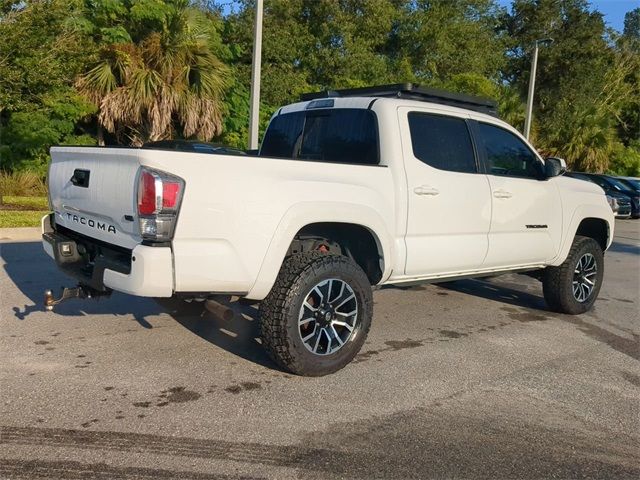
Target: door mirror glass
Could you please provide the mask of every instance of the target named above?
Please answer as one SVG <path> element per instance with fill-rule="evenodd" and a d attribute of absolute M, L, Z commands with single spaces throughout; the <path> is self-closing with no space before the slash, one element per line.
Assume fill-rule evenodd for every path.
<path fill-rule="evenodd" d="M 555 177 L 561 175 L 567 171 L 566 163 L 564 159 L 553 157 L 549 157 L 545 159 L 545 177 L 550 178 Z"/>

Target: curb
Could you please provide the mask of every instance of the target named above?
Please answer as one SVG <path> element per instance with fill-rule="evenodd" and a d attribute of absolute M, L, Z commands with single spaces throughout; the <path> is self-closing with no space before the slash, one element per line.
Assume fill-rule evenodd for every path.
<path fill-rule="evenodd" d="M 41 227 L 23 227 L 21 228 L 0 228 L 0 242 L 7 242 L 26 241 L 24 240 L 33 241 L 39 241 L 41 238 Z"/>

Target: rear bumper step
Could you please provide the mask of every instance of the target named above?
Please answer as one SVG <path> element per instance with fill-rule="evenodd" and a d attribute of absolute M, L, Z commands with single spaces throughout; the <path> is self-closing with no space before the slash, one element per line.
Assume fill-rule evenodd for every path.
<path fill-rule="evenodd" d="M 173 293 L 173 265 L 171 247 L 153 247 L 139 244 L 132 250 L 126 250 L 119 247 L 106 245 L 104 243 L 62 228 L 53 226 L 49 215 L 42 219 L 43 229 L 42 239 L 45 252 L 56 261 L 58 267 L 81 283 L 99 292 L 104 292 L 110 289 L 138 296 L 155 297 L 170 297 Z"/>

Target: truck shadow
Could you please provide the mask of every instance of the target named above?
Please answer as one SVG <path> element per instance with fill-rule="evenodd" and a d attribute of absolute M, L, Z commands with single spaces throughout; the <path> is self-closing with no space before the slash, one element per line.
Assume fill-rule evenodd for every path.
<path fill-rule="evenodd" d="M 202 303 L 189 304 L 175 299 L 150 299 L 130 296 L 114 292 L 111 297 L 97 300 L 68 300 L 55 307 L 55 314 L 77 319 L 94 315 L 119 316 L 130 316 L 144 328 L 153 329 L 150 318 L 166 312 L 179 324 L 204 340 L 249 361 L 259 364 L 271 369 L 279 369 L 268 357 L 259 342 L 259 332 L 256 307 L 238 302 L 227 304 L 234 312 L 234 318 L 228 321 L 219 318 L 205 310 Z M 43 250 L 40 242 L 18 242 L 14 243 L 0 243 L 0 265 L 10 280 L 27 300 L 20 299 L 20 295 L 8 288 L 2 292 L 4 306 L 11 309 L 14 318 L 19 321 L 28 320 L 33 314 L 44 314 L 43 297 L 45 289 L 51 289 L 56 296 L 62 287 L 75 286 L 77 281 L 61 272 Z M 4 310 L 0 315 L 0 319 L 6 320 Z M 15 304 L 18 298 L 21 303 Z M 47 317 L 39 316 L 38 320 Z"/>
<path fill-rule="evenodd" d="M 57 297 L 62 287 L 75 286 L 77 282 L 60 271 L 52 260 L 44 251 L 40 242 L 17 242 L 13 243 L 0 243 L 0 257 L 2 268 L 11 281 L 27 300 L 11 307 L 15 318 L 22 321 L 34 314 L 44 312 L 43 300 L 45 289 L 51 289 Z M 71 317 L 84 317 L 90 315 L 131 315 L 143 328 L 152 328 L 146 317 L 160 314 L 164 310 L 151 299 L 137 298 L 131 302 L 132 298 L 115 292 L 111 297 L 97 300 L 69 300 L 55 307 L 55 314 Z M 4 305 L 9 305 L 19 297 L 8 288 L 2 292 Z"/>
<path fill-rule="evenodd" d="M 257 306 L 237 301 L 233 302 L 221 300 L 218 301 L 232 310 L 234 314 L 233 318 L 229 320 L 223 319 L 207 311 L 204 307 L 202 302 L 195 302 L 187 303 L 178 299 L 157 299 L 159 304 L 182 326 L 202 339 L 241 358 L 273 370 L 282 370 L 269 358 L 261 344 Z"/>
<path fill-rule="evenodd" d="M 441 288 L 458 292 L 489 300 L 524 308 L 543 311 L 551 313 L 542 295 L 541 288 L 539 296 L 524 290 L 516 289 L 504 285 L 498 284 L 486 279 L 469 279 L 450 282 L 440 283 L 436 285 Z"/>

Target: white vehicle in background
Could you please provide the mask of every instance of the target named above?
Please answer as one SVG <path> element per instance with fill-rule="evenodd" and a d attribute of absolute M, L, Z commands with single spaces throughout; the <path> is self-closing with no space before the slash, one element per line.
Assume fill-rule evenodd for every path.
<path fill-rule="evenodd" d="M 53 213 L 43 219 L 43 247 L 62 269 L 80 280 L 80 287 L 64 294 L 90 296 L 117 291 L 139 296 L 205 299 L 228 293 L 260 302 L 262 344 L 280 366 L 300 375 L 324 375 L 340 369 L 352 360 L 365 341 L 373 315 L 372 286 L 436 282 L 525 271 L 542 280 L 545 299 L 553 310 L 573 314 L 585 312 L 594 304 L 603 280 L 603 254 L 613 239 L 614 217 L 603 191 L 595 184 L 563 177 L 564 161 L 541 157 L 514 128 L 496 118 L 493 102 L 404 84 L 306 95 L 301 102 L 280 108 L 271 119 L 258 156 L 199 153 L 139 148 L 54 147 L 49 175 L 50 201 Z M 49 292 L 47 305 L 56 304 Z"/>

